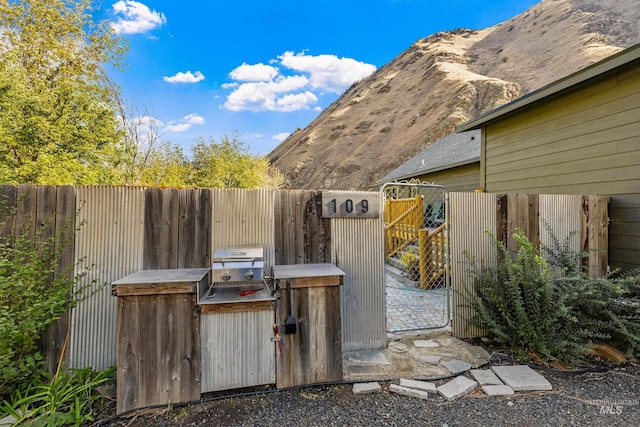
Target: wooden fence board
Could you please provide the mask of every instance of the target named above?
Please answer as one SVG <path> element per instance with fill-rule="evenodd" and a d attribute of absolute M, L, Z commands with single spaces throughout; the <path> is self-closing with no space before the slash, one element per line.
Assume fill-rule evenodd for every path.
<path fill-rule="evenodd" d="M 57 187 L 55 194 L 55 221 L 56 249 L 60 254 L 60 261 L 54 273 L 54 279 L 73 280 L 73 266 L 76 261 L 75 252 L 75 241 L 76 193 L 75 187 L 69 186 Z M 63 355 L 63 349 L 66 345 L 70 324 L 71 311 L 66 311 L 60 319 L 49 326 L 43 335 L 41 343 L 45 357 L 46 369 L 51 373 L 56 371 L 59 360 L 62 356 L 64 361 L 68 365 L 68 350 Z"/>
<path fill-rule="evenodd" d="M 16 214 L 16 219 L 15 228 L 16 236 L 23 235 L 30 238 L 34 236 L 36 228 L 36 218 L 37 196 L 37 186 L 28 184 L 18 186 L 18 204 Z"/>
<path fill-rule="evenodd" d="M 147 188 L 145 189 L 144 228 L 143 259 L 143 269 L 147 270 L 160 268 L 161 262 L 161 239 L 162 217 L 162 189 L 158 188 Z"/>
<path fill-rule="evenodd" d="M 608 261 L 608 225 L 609 221 L 608 214 L 608 208 L 609 198 L 601 196 L 588 196 L 589 219 L 588 220 L 588 231 L 589 237 L 588 241 L 589 257 L 589 273 L 595 277 L 605 277 L 607 273 Z"/>
<path fill-rule="evenodd" d="M 15 230 L 16 219 L 15 215 L 17 207 L 17 201 L 18 187 L 14 185 L 0 185 L 0 239 L 4 241 L 9 238 L 9 242 L 13 241 Z"/>
<path fill-rule="evenodd" d="M 534 194 L 511 194 L 507 196 L 507 248 L 511 250 L 516 250 L 518 245 L 512 237 L 518 228 L 524 232 L 535 247 L 539 247 L 540 243 L 539 228 L 538 199 L 538 195 Z"/>
<path fill-rule="evenodd" d="M 198 197 L 197 190 L 189 188 L 184 188 L 179 190 L 178 216 L 178 244 L 177 253 L 178 257 L 177 264 L 177 268 L 188 268 L 197 267 L 194 264 L 196 255 L 195 251 L 196 247 L 195 243 L 196 239 L 196 214 L 198 206 Z"/>
<path fill-rule="evenodd" d="M 175 269 L 178 265 L 178 241 L 179 219 L 179 193 L 177 188 L 167 188 L 162 190 L 162 222 L 161 229 L 160 262 L 157 268 L 162 269 Z"/>
<path fill-rule="evenodd" d="M 283 191 L 276 193 L 275 206 L 275 265 L 283 265 L 321 263 L 328 262 L 330 255 L 330 220 L 322 218 L 322 193 L 318 191 Z"/>
<path fill-rule="evenodd" d="M 330 261 L 330 252 L 329 248 L 330 242 L 330 219 L 322 219 L 322 193 L 318 191 L 309 192 L 310 197 L 306 202 L 305 208 L 304 227 L 305 264 L 322 263 Z"/>

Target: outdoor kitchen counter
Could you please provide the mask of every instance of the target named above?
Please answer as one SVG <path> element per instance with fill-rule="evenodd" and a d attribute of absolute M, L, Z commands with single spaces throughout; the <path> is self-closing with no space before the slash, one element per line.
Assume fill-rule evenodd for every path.
<path fill-rule="evenodd" d="M 345 273 L 333 264 L 316 264 L 277 265 L 273 267 L 273 275 L 278 287 L 278 301 L 276 311 L 276 317 L 281 339 L 282 351 L 276 352 L 276 384 L 278 388 L 334 381 L 343 379 L 342 365 L 341 287 Z M 295 333 L 286 334 L 286 320 L 291 315 L 295 320 Z M 286 289 L 289 284 L 290 292 Z"/>
<path fill-rule="evenodd" d="M 208 268 L 192 268 L 190 269 L 172 269 L 150 270 L 140 270 L 116 281 L 112 282 L 112 294 L 116 296 L 135 295 L 172 294 L 189 293 L 196 293 L 199 284 L 203 285 L 207 285 L 210 269 Z"/>
<path fill-rule="evenodd" d="M 200 399 L 200 325 L 197 302 L 197 284 L 208 284 L 210 268 L 185 269 L 142 270 L 112 282 L 112 292 L 117 298 L 117 412 L 121 413 L 133 409 L 154 405 L 163 405 Z"/>

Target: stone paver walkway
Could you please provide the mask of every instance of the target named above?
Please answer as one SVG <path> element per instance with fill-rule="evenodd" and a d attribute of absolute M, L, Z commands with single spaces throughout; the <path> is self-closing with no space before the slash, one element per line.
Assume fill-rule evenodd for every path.
<path fill-rule="evenodd" d="M 451 301 L 450 290 L 440 288 L 429 290 L 421 290 L 404 283 L 395 276 L 391 271 L 393 267 L 387 266 L 386 285 L 387 322 L 386 329 L 390 333 L 389 337 L 393 339 L 393 334 L 403 331 L 422 330 L 444 327 L 446 329 L 449 323 L 447 305 Z"/>

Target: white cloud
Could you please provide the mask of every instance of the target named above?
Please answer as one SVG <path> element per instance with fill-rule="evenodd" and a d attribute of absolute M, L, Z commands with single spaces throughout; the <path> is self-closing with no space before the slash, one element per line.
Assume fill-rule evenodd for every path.
<path fill-rule="evenodd" d="M 188 123 L 193 124 L 201 125 L 205 123 L 205 119 L 201 116 L 195 113 L 193 113 L 184 117 L 183 120 Z"/>
<path fill-rule="evenodd" d="M 294 76 L 284 77 L 280 76 L 277 80 L 268 82 L 259 82 L 243 83 L 228 96 L 226 101 L 224 107 L 232 111 L 241 111 L 245 110 L 252 111 L 294 111 L 284 108 L 289 108 L 287 104 L 278 104 L 280 94 L 285 94 L 302 88 L 309 84 L 307 77 L 301 76 Z"/>
<path fill-rule="evenodd" d="M 313 56 L 302 53 L 296 54 L 287 50 L 283 55 L 269 61 L 270 64 L 277 64 L 281 67 L 260 63 L 251 65 L 244 63 L 231 71 L 229 75 L 233 82 L 222 84 L 222 89 L 232 89 L 223 107 L 232 111 L 276 111 L 289 112 L 313 107 L 316 112 L 321 108 L 313 105 L 318 102 L 318 94 L 324 91 L 340 94 L 356 81 L 360 80 L 375 71 L 376 67 L 350 58 L 339 58 L 334 55 L 323 55 Z"/>
<path fill-rule="evenodd" d="M 164 127 L 164 130 L 170 132 L 183 132 L 189 129 L 194 125 L 202 125 L 205 123 L 205 119 L 197 113 L 192 113 L 183 117 L 181 120 L 177 121 L 171 122 Z"/>
<path fill-rule="evenodd" d="M 361 62 L 351 58 L 339 58 L 334 55 L 324 55 L 312 56 L 301 53 L 295 54 L 289 51 L 278 57 L 282 65 L 296 71 L 310 74 L 310 81 L 313 88 L 322 89 L 340 94 L 352 84 L 356 81 L 360 80 L 368 76 L 377 69 L 374 65 Z"/>
<path fill-rule="evenodd" d="M 307 108 L 318 101 L 318 98 L 313 93 L 309 91 L 305 91 L 304 93 L 287 94 L 278 99 L 277 99 L 276 103 L 279 111 L 289 112 Z"/>
<path fill-rule="evenodd" d="M 136 1 L 128 0 L 120 0 L 113 4 L 113 9 L 116 15 L 119 15 L 117 21 L 110 23 L 115 32 L 119 34 L 138 34 L 147 32 L 159 27 L 166 23 L 166 18 L 164 14 L 150 9 L 144 4 Z"/>
<path fill-rule="evenodd" d="M 279 73 L 278 68 L 260 63 L 253 65 L 243 63 L 243 64 L 231 71 L 229 74 L 231 78 L 238 81 L 251 82 L 267 82 L 273 80 Z"/>
<path fill-rule="evenodd" d="M 290 134 L 290 132 L 280 132 L 282 133 L 274 134 L 272 137 L 272 139 L 277 140 L 275 141 L 281 142 L 285 140 Z"/>
<path fill-rule="evenodd" d="M 190 123 L 178 123 L 180 124 L 170 125 L 172 124 L 168 125 L 163 129 L 170 132 L 183 132 L 191 128 L 192 124 Z"/>
<path fill-rule="evenodd" d="M 186 72 L 179 72 L 172 76 L 164 76 L 163 79 L 165 82 L 172 83 L 196 83 L 205 79 L 205 77 L 199 70 L 192 74 L 191 70 Z"/>

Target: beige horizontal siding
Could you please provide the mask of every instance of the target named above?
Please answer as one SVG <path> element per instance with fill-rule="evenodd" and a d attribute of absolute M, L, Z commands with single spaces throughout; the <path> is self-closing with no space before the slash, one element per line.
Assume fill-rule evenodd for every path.
<path fill-rule="evenodd" d="M 479 162 L 458 167 L 420 176 L 419 179 L 424 182 L 435 183 L 435 184 L 444 186 L 447 191 L 457 191 L 462 192 L 473 191 L 480 188 L 480 175 Z"/>

